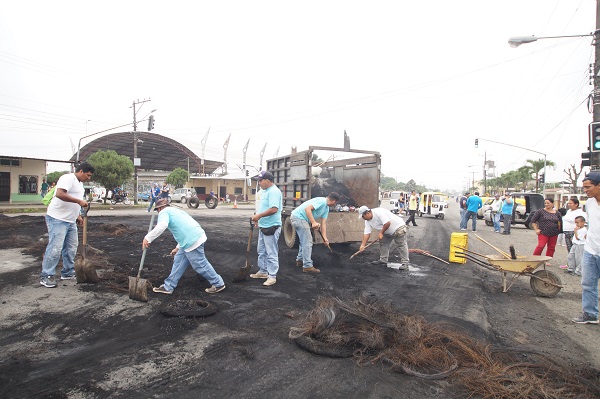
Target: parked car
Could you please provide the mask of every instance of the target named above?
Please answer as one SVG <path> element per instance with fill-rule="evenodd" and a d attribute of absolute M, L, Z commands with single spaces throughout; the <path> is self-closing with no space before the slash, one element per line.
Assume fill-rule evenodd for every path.
<path fill-rule="evenodd" d="M 172 194 L 170 196 L 172 200 L 177 202 L 186 203 L 188 200 L 192 195 L 192 190 L 189 188 L 180 188 L 175 190 L 174 190 Z"/>
<path fill-rule="evenodd" d="M 494 200 L 493 196 L 492 198 L 488 198 L 484 200 L 483 201 L 482 209 L 481 207 L 480 210 L 479 208 L 477 217 L 480 219 L 483 219 L 485 214 L 486 210 L 491 209 L 491 205 Z"/>
<path fill-rule="evenodd" d="M 527 229 L 531 228 L 530 224 L 530 220 L 536 210 L 544 208 L 544 199 L 543 195 L 538 193 L 519 192 L 517 193 L 512 193 L 513 201 L 514 199 L 516 205 L 513 210 L 511 225 L 520 224 L 524 224 Z M 484 213 L 484 219 L 487 226 L 492 226 L 493 222 L 491 216 L 491 208 Z"/>
<path fill-rule="evenodd" d="M 146 201 L 146 202 L 150 201 L 150 194 L 147 192 L 138 192 L 138 200 Z"/>

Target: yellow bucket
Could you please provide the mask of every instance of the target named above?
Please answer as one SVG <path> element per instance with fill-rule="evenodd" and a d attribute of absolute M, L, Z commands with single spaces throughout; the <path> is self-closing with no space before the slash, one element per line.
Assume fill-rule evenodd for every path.
<path fill-rule="evenodd" d="M 466 258 L 458 257 L 456 255 L 456 251 L 463 252 L 459 249 L 454 246 L 459 246 L 468 249 L 468 233 L 460 233 L 456 232 L 451 234 L 449 258 L 448 257 L 449 262 L 462 264 L 466 263 L 467 259 Z"/>

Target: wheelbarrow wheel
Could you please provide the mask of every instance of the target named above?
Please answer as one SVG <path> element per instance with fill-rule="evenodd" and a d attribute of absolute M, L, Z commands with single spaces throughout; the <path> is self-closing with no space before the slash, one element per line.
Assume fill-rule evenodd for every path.
<path fill-rule="evenodd" d="M 532 289 L 536 295 L 543 297 L 552 297 L 556 296 L 561 289 L 562 282 L 559 277 L 555 274 L 547 270 L 541 270 L 534 272 L 530 280 L 530 284 Z"/>

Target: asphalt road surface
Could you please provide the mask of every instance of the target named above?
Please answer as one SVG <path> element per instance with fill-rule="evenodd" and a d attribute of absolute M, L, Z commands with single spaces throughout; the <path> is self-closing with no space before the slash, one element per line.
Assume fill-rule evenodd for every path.
<path fill-rule="evenodd" d="M 208 284 L 188 269 L 172 296 L 151 293 L 149 303 L 128 299 L 127 277 L 136 275 L 141 253 L 141 243 L 151 217 L 142 208 L 115 208 L 90 211 L 89 252 L 102 280 L 99 285 L 78 284 L 74 281 L 60 282 L 56 289 L 43 288 L 38 282 L 46 230 L 42 215 L 0 216 L 0 259 L 0 346 L 0 398 L 264 398 L 434 398 L 467 397 L 469 392 L 447 380 L 432 381 L 393 372 L 382 363 L 358 365 L 355 360 L 318 356 L 299 348 L 288 337 L 289 331 L 307 316 L 319 298 L 334 297 L 344 300 L 365 297 L 395 305 L 403 313 L 422 316 L 428 323 L 445 322 L 472 338 L 490 345 L 519 350 L 540 352 L 571 368 L 596 373 L 600 365 L 597 349 L 599 326 L 572 325 L 570 318 L 579 312 L 581 291 L 577 278 L 563 274 L 557 266 L 566 260 L 566 249 L 560 246 L 549 270 L 559 274 L 565 287 L 554 299 L 535 296 L 527 276 L 518 277 L 508 292 L 502 292 L 501 274 L 473 264 L 449 264 L 412 252 L 410 270 L 402 271 L 369 264 L 379 256 L 376 244 L 350 261 L 348 257 L 358 249 L 357 244 L 333 246 L 338 255 L 331 255 L 323 246 L 315 246 L 313 260 L 322 273 L 309 276 L 294 265 L 296 250 L 288 249 L 280 238 L 280 269 L 276 285 L 264 287 L 261 280 L 231 281 L 245 264 L 251 206 L 186 209 L 207 231 L 206 255 L 228 286 L 215 296 L 203 293 Z M 442 259 L 448 259 L 451 233 L 458 232 L 458 208 L 452 202 L 444 220 L 423 216 L 408 232 L 409 249 L 425 250 Z M 172 259 L 166 255 L 176 244 L 168 231 L 148 249 L 142 277 L 158 287 L 169 273 Z M 537 241 L 534 232 L 518 225 L 511 236 L 497 235 L 480 219 L 476 233 L 492 245 L 506 252 L 512 243 L 520 255 L 531 254 Z M 203 300 L 219 309 L 213 316 L 202 318 L 166 317 L 159 311 L 168 301 Z M 495 249 L 481 241 L 469 230 L 469 249 L 482 254 L 497 254 Z M 251 263 L 256 264 L 256 235 L 252 238 Z"/>

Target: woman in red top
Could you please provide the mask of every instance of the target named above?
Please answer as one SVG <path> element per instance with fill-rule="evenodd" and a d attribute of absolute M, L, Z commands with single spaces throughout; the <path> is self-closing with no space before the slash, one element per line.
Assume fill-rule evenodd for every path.
<path fill-rule="evenodd" d="M 558 236 L 562 231 L 562 216 L 554 208 L 554 200 L 551 198 L 546 198 L 544 202 L 544 208 L 535 212 L 531 220 L 531 225 L 533 226 L 538 237 L 538 244 L 533 253 L 535 255 L 541 255 L 543 249 L 547 244 L 546 255 L 547 256 L 553 257 Z"/>

